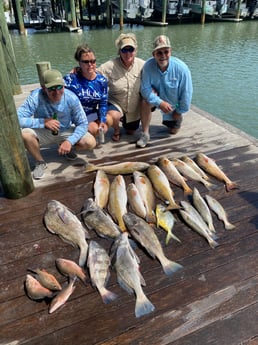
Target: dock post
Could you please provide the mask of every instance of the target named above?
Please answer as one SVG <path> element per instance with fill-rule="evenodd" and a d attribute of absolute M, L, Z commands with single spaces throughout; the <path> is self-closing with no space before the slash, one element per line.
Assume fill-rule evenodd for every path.
<path fill-rule="evenodd" d="M 240 17 L 240 12 L 241 0 L 238 0 L 237 4 L 236 19 L 239 19 Z"/>
<path fill-rule="evenodd" d="M 4 13 L 3 7 L 1 5 L 0 7 L 0 22 L 2 23 L 0 37 L 0 42 L 2 42 L 2 46 L 4 57 L 4 59 L 8 73 L 9 78 L 11 85 L 13 95 L 17 95 L 22 93 L 22 92 L 17 71 L 16 67 L 15 58 L 13 47 L 9 32 Z"/>
<path fill-rule="evenodd" d="M 201 24 L 205 24 L 205 20 L 206 8 L 206 0 L 202 0 L 202 4 L 201 15 Z"/>
<path fill-rule="evenodd" d="M 43 79 L 43 75 L 46 70 L 51 69 L 51 65 L 50 62 L 39 62 L 37 63 L 36 64 L 37 70 L 40 83 L 41 87 L 45 86 L 44 85 Z"/>
<path fill-rule="evenodd" d="M 12 199 L 19 199 L 31 193 L 34 189 L 30 168 L 28 160 L 22 138 L 21 131 L 18 120 L 17 114 L 7 70 L 5 65 L 2 47 L 0 44 L 0 119 L 1 123 L 0 130 L 0 183 L 5 197 Z"/>
<path fill-rule="evenodd" d="M 17 17 L 16 18 L 17 22 L 16 24 L 18 25 L 19 29 L 19 33 L 25 35 L 26 35 L 26 30 L 24 24 L 22 13 L 20 5 L 20 1 L 18 0 L 14 0 L 13 3 L 16 9 L 16 13 Z"/>
<path fill-rule="evenodd" d="M 162 23 L 165 23 L 166 21 L 167 4 L 167 0 L 163 0 L 162 5 Z"/>
<path fill-rule="evenodd" d="M 75 28 L 77 27 L 76 14 L 75 8 L 75 4 L 74 0 L 70 0 L 71 15 L 72 21 L 71 25 L 74 29 Z"/>
<path fill-rule="evenodd" d="M 124 9 L 123 4 L 123 0 L 120 0 L 120 30 L 124 29 L 123 28 L 124 22 L 123 11 Z"/>

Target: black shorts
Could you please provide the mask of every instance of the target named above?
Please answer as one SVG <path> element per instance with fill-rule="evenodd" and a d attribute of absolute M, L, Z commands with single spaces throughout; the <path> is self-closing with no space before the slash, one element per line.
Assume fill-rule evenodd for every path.
<path fill-rule="evenodd" d="M 140 118 L 139 120 L 127 123 L 126 120 L 126 115 L 124 115 L 121 119 L 122 124 L 124 129 L 129 130 L 137 130 L 139 128 L 140 124 Z"/>

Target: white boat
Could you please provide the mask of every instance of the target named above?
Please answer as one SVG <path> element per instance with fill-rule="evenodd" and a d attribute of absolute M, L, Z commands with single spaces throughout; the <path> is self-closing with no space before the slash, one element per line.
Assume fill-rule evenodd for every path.
<path fill-rule="evenodd" d="M 228 6 L 227 10 L 227 14 L 229 14 L 235 17 L 237 16 L 238 6 L 238 0 L 230 0 Z M 240 18 L 244 18 L 249 16 L 250 15 L 249 10 L 245 2 L 241 2 L 239 10 L 239 14 Z"/>
<path fill-rule="evenodd" d="M 217 5 L 217 1 L 215 0 L 208 0 L 210 1 L 206 1 L 205 10 L 205 14 L 209 16 L 214 16 L 218 15 Z M 202 13 L 202 0 L 193 0 L 188 3 L 191 13 L 201 15 Z"/>
<path fill-rule="evenodd" d="M 174 16 L 187 15 L 190 13 L 190 7 L 184 4 L 183 0 L 167 0 L 166 13 L 166 15 L 170 16 Z M 155 0 L 154 3 L 154 8 L 156 12 L 162 13 L 163 11 L 163 0 Z"/>
<path fill-rule="evenodd" d="M 152 15 L 154 9 L 153 8 L 153 0 L 123 0 L 123 6 L 124 18 L 127 19 L 141 19 L 139 20 L 149 19 Z M 116 15 L 120 15 L 120 9 L 119 11 L 120 5 L 119 6 L 120 1 L 118 0 L 112 0 L 113 10 Z"/>

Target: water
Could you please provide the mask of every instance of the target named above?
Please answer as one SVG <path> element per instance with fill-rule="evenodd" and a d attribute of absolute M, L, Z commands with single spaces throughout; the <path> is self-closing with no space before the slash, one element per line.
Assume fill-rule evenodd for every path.
<path fill-rule="evenodd" d="M 135 32 L 138 42 L 138 56 L 147 59 L 151 54 L 152 42 L 157 35 L 164 34 L 170 36 L 174 55 L 185 61 L 191 70 L 192 74 L 194 90 L 192 103 L 198 107 L 229 123 L 251 135 L 258 138 L 258 123 L 257 119 L 258 109 L 258 21 L 249 21 L 237 23 L 232 22 L 199 24 L 191 24 L 171 25 L 164 27 L 125 26 L 123 32 Z M 115 26 L 111 29 L 91 29 L 85 26 L 82 33 L 41 33 L 31 30 L 27 36 L 21 36 L 13 31 L 11 35 L 21 85 L 38 82 L 36 63 L 42 61 L 50 61 L 52 68 L 57 68 L 65 75 L 76 63 L 73 57 L 77 44 L 88 43 L 95 51 L 98 64 L 116 56 L 116 50 L 114 42 L 120 33 L 119 26 Z"/>

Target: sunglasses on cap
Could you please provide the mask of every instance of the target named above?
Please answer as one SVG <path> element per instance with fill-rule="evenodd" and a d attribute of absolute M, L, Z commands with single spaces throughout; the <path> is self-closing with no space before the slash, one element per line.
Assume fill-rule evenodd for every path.
<path fill-rule="evenodd" d="M 56 85 L 58 86 L 53 86 L 46 89 L 49 91 L 51 91 L 62 90 L 63 86 L 64 85 Z"/>
<path fill-rule="evenodd" d="M 89 63 L 94 64 L 96 63 L 96 59 L 91 59 L 93 60 L 80 60 L 80 62 L 86 64 L 91 64 Z"/>
<path fill-rule="evenodd" d="M 132 53 L 135 51 L 135 48 L 133 47 L 125 47 L 120 50 L 122 53 L 129 53 L 127 52 Z"/>

